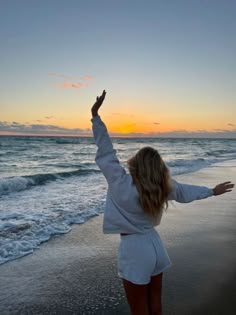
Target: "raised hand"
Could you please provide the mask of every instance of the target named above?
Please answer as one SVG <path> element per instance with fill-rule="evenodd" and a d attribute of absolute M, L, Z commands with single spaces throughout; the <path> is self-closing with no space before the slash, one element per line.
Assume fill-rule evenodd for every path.
<path fill-rule="evenodd" d="M 222 183 L 215 186 L 215 188 L 213 188 L 213 193 L 215 196 L 223 194 L 227 192 L 233 191 L 232 190 L 232 189 L 234 186 L 234 184 L 233 184 L 229 181 Z"/>
<path fill-rule="evenodd" d="M 98 115 L 98 111 L 102 104 L 104 100 L 106 95 L 106 91 L 104 89 L 102 95 L 97 97 L 96 100 L 96 101 L 92 107 L 91 110 L 92 116 L 94 117 Z"/>

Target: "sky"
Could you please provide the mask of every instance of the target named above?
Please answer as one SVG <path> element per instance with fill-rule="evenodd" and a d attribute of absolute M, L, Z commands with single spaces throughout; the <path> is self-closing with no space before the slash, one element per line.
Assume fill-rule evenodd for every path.
<path fill-rule="evenodd" d="M 0 0 L 0 135 L 11 134 L 44 135 L 70 135 L 87 136 L 91 135 L 91 108 L 97 96 L 105 89 L 107 96 L 99 113 L 112 136 L 179 137 L 219 137 L 236 138 L 236 0 L 122 0 L 118 1 L 108 0 L 62 0 Z"/>

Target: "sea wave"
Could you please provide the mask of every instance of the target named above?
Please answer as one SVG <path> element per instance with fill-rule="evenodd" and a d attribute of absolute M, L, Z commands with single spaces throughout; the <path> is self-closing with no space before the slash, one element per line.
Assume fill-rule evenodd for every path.
<path fill-rule="evenodd" d="M 71 229 L 71 224 L 81 224 L 102 212 L 102 207 L 99 203 L 96 208 L 91 208 L 85 212 L 71 211 L 64 211 L 49 215 L 45 213 L 35 213 L 23 215 L 19 213 L 14 213 L 7 217 L 0 214 L 0 265 L 6 262 L 32 253 L 35 249 L 39 248 L 40 244 L 49 240 L 53 236 L 68 233 Z M 7 221 L 11 218 L 11 222 Z M 103 206 L 104 201 L 102 201 Z"/>
<path fill-rule="evenodd" d="M 93 162 L 83 162 L 75 163 L 69 162 L 71 163 L 63 162 L 65 163 L 61 162 L 57 163 L 58 162 L 54 163 L 45 163 L 42 165 L 46 166 L 60 168 L 68 169 L 69 168 L 76 168 L 81 170 L 84 169 L 88 170 L 89 169 L 93 168 L 95 165 L 95 163 Z"/>
<path fill-rule="evenodd" d="M 228 155 L 230 157 L 236 157 L 236 150 L 232 149 L 228 149 L 227 147 L 227 149 L 211 150 L 206 152 L 205 155 L 208 156 L 220 157 L 222 155 Z"/>
<path fill-rule="evenodd" d="M 0 196 L 3 195 L 28 189 L 32 187 L 32 186 L 43 185 L 50 181 L 54 181 L 60 179 L 64 179 L 73 176 L 86 176 L 101 171 L 94 169 L 78 169 L 80 170 L 76 170 L 65 172 L 51 173 L 20 176 L 9 177 L 0 179 Z"/>
<path fill-rule="evenodd" d="M 55 142 L 57 144 L 80 144 L 81 142 L 79 138 L 69 138 L 67 139 L 56 139 Z"/>
<path fill-rule="evenodd" d="M 218 161 L 216 159 L 208 160 L 210 159 L 198 158 L 196 159 L 176 159 L 171 161 L 167 161 L 166 163 L 169 168 L 170 168 L 172 175 L 176 175 L 194 172 L 200 169 L 208 166 Z"/>
<path fill-rule="evenodd" d="M 184 159 L 178 159 L 170 161 L 167 162 L 168 165 L 172 167 L 179 166 L 193 165 L 197 163 L 204 163 L 208 161 L 203 158 L 199 158 L 197 159 L 188 159 L 190 160 Z"/>

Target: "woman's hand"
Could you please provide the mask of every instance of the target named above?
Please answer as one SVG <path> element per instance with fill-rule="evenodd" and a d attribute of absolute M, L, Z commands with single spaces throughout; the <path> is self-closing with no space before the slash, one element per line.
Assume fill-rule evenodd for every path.
<path fill-rule="evenodd" d="M 227 192 L 233 191 L 232 190 L 232 189 L 234 186 L 234 184 L 233 184 L 229 181 L 222 183 L 215 186 L 215 188 L 213 188 L 213 193 L 215 196 L 223 194 Z"/>
<path fill-rule="evenodd" d="M 91 109 L 92 116 L 94 117 L 98 115 L 98 111 L 102 104 L 104 100 L 106 95 L 106 91 L 104 89 L 102 95 L 96 98 L 96 102 L 94 104 Z"/>

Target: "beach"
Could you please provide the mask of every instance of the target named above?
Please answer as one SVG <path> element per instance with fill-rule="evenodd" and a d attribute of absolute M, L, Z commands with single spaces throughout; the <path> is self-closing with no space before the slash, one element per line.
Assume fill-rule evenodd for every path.
<path fill-rule="evenodd" d="M 31 254 L 19 259 L 10 261 L 0 266 L 0 314 L 129 314 L 129 309 L 124 294 L 121 282 L 117 275 L 116 264 L 116 255 L 119 244 L 119 235 L 103 235 L 102 230 L 102 214 L 80 225 L 73 225 L 70 233 L 50 239 Z M 236 232 L 235 228 L 236 218 L 236 190 L 230 193 L 187 204 L 170 203 L 167 211 L 164 215 L 161 224 L 157 228 L 166 246 L 173 265 L 163 276 L 163 306 L 164 314 L 170 315 L 189 314 L 235 314 L 236 306 L 235 298 L 236 286 Z M 212 187 L 221 182 L 228 181 L 236 182 L 236 160 L 218 163 L 193 173 L 175 176 L 179 182 L 196 184 Z"/>

